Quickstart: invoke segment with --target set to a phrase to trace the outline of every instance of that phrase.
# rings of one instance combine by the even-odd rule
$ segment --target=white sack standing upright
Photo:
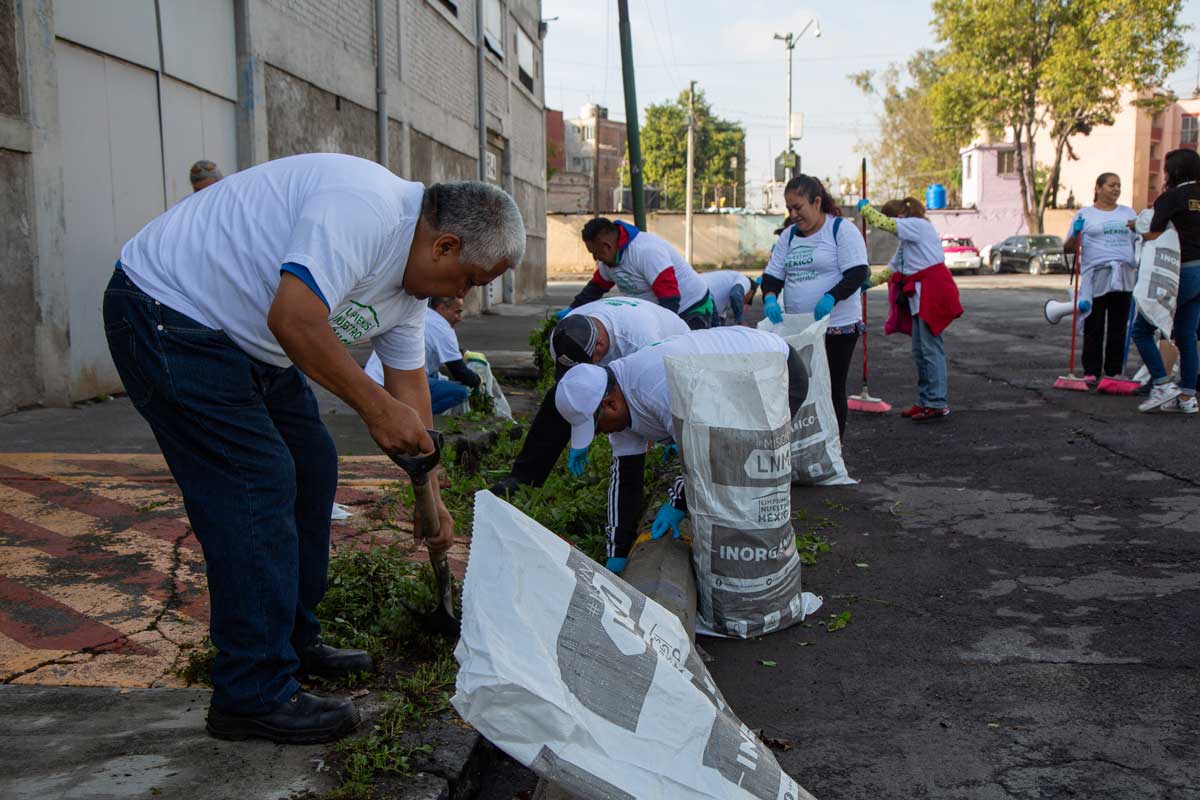
[[[782,771],[772,752],[730,711],[677,617],[508,504],[485,491],[476,494],[472,544],[464,586],[462,635],[454,654],[460,665],[452,704],[464,720],[515,759],[582,800],[813,800],[812,796]]]
[[[1167,337],[1171,336],[1178,295],[1181,260],[1181,246],[1178,234],[1173,224],[1168,224],[1165,230],[1155,239],[1142,242],[1137,281],[1134,290],[1134,298],[1139,312],[1151,322]],[[1138,233],[1146,234],[1154,211],[1146,208],[1139,216],[1135,228]]]
[[[777,352],[747,354],[735,360],[716,361],[710,356],[670,356],[665,359],[675,432],[683,462],[701,621],[714,632],[746,638],[785,628],[802,620],[805,612],[801,588],[801,566],[791,522],[790,486],[792,473],[786,356]]]
[[[811,314],[785,314],[783,322],[778,324],[764,318],[757,328],[777,334],[796,350],[809,374],[807,397],[792,421],[791,439],[792,481],[798,485],[841,485],[857,483],[849,476],[844,464],[836,413],[833,405],[828,364],[825,348],[825,337],[828,326],[828,318],[816,322]]]

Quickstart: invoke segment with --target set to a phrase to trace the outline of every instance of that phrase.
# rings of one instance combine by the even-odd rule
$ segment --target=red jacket
[[[929,327],[933,335],[940,335],[952,321],[963,314],[958,288],[949,270],[943,262],[906,276],[894,271],[889,281],[888,290],[890,310],[884,329],[886,335],[898,332],[912,335],[912,317],[907,299],[917,292],[917,285],[920,284],[920,301],[918,315]],[[900,294],[905,295],[902,302]]]

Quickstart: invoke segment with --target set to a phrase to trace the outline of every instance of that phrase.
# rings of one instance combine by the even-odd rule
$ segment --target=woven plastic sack
[[[1134,298],[1139,312],[1157,327],[1167,338],[1171,336],[1178,295],[1181,260],[1181,246],[1178,234],[1173,225],[1169,225],[1156,239],[1142,242],[1137,281],[1134,290]],[[1139,215],[1138,231],[1143,233],[1149,230],[1149,222]]]
[[[464,588],[462,635],[454,654],[460,665],[452,704],[468,723],[519,762],[583,800],[632,800],[643,798],[750,800],[812,800],[812,796],[782,771],[770,750],[730,711],[677,618],[504,501],[486,492],[476,494],[473,537]]]
[[[778,334],[795,349],[809,374],[807,397],[792,421],[792,482],[798,485],[841,485],[857,483],[848,474],[844,463],[836,414],[833,406],[829,370],[824,341],[828,325],[827,318],[819,321],[807,314],[785,314],[782,323],[776,324],[765,318],[756,327]]]

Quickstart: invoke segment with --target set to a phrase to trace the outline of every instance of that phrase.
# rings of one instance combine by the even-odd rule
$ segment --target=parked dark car
[[[1003,272],[1026,271],[1034,275],[1046,274],[1050,272],[1069,272],[1071,263],[1063,254],[1063,241],[1060,237],[1051,235],[1019,235],[1010,237],[991,248],[988,264],[991,273],[996,274]]]

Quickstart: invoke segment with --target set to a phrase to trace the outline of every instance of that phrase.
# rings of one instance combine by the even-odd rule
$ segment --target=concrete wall
[[[783,217],[776,215],[696,214],[693,221],[693,266],[706,267],[726,266],[749,268],[764,265],[777,238],[773,231],[782,224]],[[595,263],[584,246],[581,236],[583,225],[593,216],[589,214],[549,214],[547,218],[547,267],[549,276],[555,278],[591,274]],[[665,238],[683,254],[685,239],[685,214],[654,211],[647,216],[647,227],[649,231]],[[632,224],[632,215],[611,215],[610,219],[620,219]]]

